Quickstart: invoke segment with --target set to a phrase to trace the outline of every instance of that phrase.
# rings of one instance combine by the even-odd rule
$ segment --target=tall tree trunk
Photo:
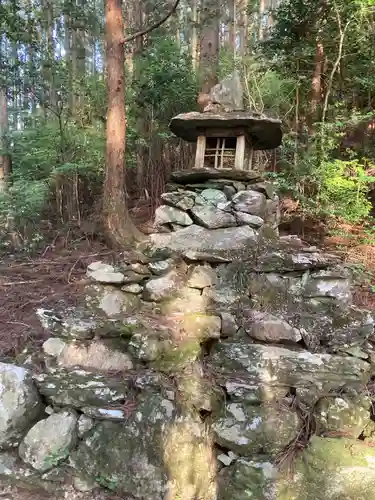
[[[198,0],[192,0],[192,24],[191,47],[191,53],[193,69],[196,70],[197,68],[198,46],[198,35],[197,31],[198,21]]]
[[[266,0],[260,0],[259,3],[259,20],[258,35],[259,41],[262,41],[264,38],[264,25],[263,27],[265,8],[266,8],[265,1]]]
[[[240,30],[239,28],[240,38],[240,53],[242,56],[246,55],[247,50],[248,32],[248,15],[247,11],[248,5],[248,0],[239,0],[239,7],[240,19],[239,24]]]
[[[213,86],[218,82],[218,71],[220,40],[219,36],[220,10],[220,5],[218,0],[202,0],[201,18],[200,21],[201,29],[200,52],[200,75],[202,80],[201,89],[202,93],[208,93]]]
[[[321,102],[322,96],[322,76],[324,65],[325,58],[324,49],[323,45],[319,39],[316,43],[316,48],[314,60],[314,70],[311,83],[310,102],[309,106],[308,127],[310,136],[313,132],[313,126],[316,121],[319,121],[319,106]]]
[[[4,192],[7,188],[9,176],[11,173],[12,167],[11,158],[8,152],[8,116],[7,95],[6,88],[0,86],[0,192]]]
[[[230,0],[229,5],[229,46],[231,49],[233,55],[235,58],[236,52],[236,31],[237,27],[236,18],[237,14],[236,13],[236,6],[237,0]]]
[[[122,0],[106,0],[105,9],[106,37],[106,57],[107,75],[108,105],[106,125],[106,165],[103,195],[103,222],[108,241],[114,246],[124,246],[127,242],[141,238],[141,234],[131,221],[127,207],[125,188],[125,150],[126,128],[126,117],[124,97],[125,86],[124,77],[124,49],[123,45],[124,35],[124,23],[122,15]]]

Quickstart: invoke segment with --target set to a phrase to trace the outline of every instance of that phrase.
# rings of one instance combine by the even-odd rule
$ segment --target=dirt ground
[[[62,245],[47,246],[39,255],[32,257],[25,256],[5,256],[0,262],[0,357],[2,361],[13,358],[19,354],[26,346],[32,345],[37,348],[45,339],[45,334],[35,313],[37,307],[54,308],[60,301],[69,306],[78,303],[81,299],[87,265],[94,260],[101,260],[112,261],[115,255],[102,244],[89,241],[84,241],[67,246]]]

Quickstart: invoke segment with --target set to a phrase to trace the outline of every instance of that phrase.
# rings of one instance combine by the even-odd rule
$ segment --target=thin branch
[[[176,11],[179,4],[181,0],[176,0],[175,3],[171,9],[162,19],[155,23],[151,26],[143,30],[139,31],[134,34],[129,36],[123,40],[124,44],[134,40],[137,38],[145,35],[156,29],[166,22],[174,13]]]
[[[343,47],[345,38],[346,31],[349,25],[351,20],[348,20],[343,28],[340,14],[337,7],[335,2],[334,6],[336,13],[337,22],[340,34],[338,52],[337,57],[332,68],[329,78],[325,97],[324,102],[321,122],[324,124],[328,108],[328,102],[330,95],[333,83],[334,78],[337,71],[342,58]]]

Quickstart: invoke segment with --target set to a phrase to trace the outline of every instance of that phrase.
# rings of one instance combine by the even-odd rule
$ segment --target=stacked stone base
[[[267,223],[274,228],[278,227],[280,215],[279,210],[279,199],[274,190],[272,184],[263,181],[259,174],[253,172],[226,170],[217,171],[199,170],[191,172],[179,172],[172,175],[174,182],[167,185],[167,192],[161,195],[163,205],[156,210],[155,219],[155,231],[160,232],[168,232],[175,231],[193,224],[209,229],[215,229],[242,226],[248,226],[258,229]]]
[[[60,491],[65,498],[69,481],[77,489],[91,490],[92,498],[112,492],[122,497],[143,500],[254,500],[334,500],[345,498],[372,500],[375,476],[374,453],[373,391],[368,383],[374,371],[374,317],[352,305],[349,271],[334,257],[291,237],[279,237],[275,228],[278,219],[268,219],[268,208],[278,200],[256,173],[195,172],[177,174],[163,199],[167,204],[156,211],[156,224],[160,232],[152,234],[147,243],[121,257],[116,266],[94,261],[86,272],[92,283],[86,287],[84,301],[79,308],[37,312],[50,337],[43,346],[43,352],[25,356],[21,366],[0,364],[1,405],[0,420],[0,476]],[[263,220],[262,224],[239,224],[240,213]],[[289,463],[294,456],[295,473],[289,477],[280,465]],[[229,215],[236,224],[228,227]]]

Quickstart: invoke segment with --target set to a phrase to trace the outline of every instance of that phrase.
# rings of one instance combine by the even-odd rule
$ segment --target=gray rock
[[[196,193],[189,191],[183,191],[169,192],[161,194],[161,198],[165,204],[184,210],[188,210],[194,207]]]
[[[57,362],[61,367],[66,368],[79,367],[96,370],[104,372],[115,371],[119,372],[131,370],[133,368],[133,364],[128,354],[115,349],[111,348],[102,341],[97,340],[86,344],[78,344],[71,343],[66,345],[62,352],[57,356]]]
[[[317,427],[317,434],[320,435],[326,432],[341,433],[348,437],[350,436],[355,439],[358,439],[367,426],[372,425],[372,430],[374,430],[374,424],[370,420],[370,411],[372,408],[372,400],[367,396],[358,396],[352,397],[344,394],[340,397],[322,398],[315,408],[315,416]]]
[[[176,293],[182,284],[182,280],[180,275],[177,271],[173,270],[166,275],[156,278],[150,280],[145,284],[144,291],[143,295],[145,300],[156,301],[161,301],[171,297]]]
[[[248,225],[252,227],[257,228],[261,227],[264,223],[265,221],[260,217],[242,212],[235,212],[234,214],[238,225]]]
[[[46,419],[39,422],[32,427],[23,440],[19,448],[19,453],[24,462],[28,463],[35,469],[43,472],[53,468],[63,461],[68,458],[70,452],[74,447],[77,441],[77,416],[71,412],[66,410],[52,415]]]
[[[265,194],[268,199],[273,200],[277,195],[276,189],[274,184],[270,182],[264,181],[263,182],[259,182],[253,183],[247,186],[247,189],[260,192],[264,194]]]
[[[231,185],[227,185],[223,187],[223,191],[226,196],[228,200],[231,200],[236,193],[237,191],[235,187]]]
[[[141,299],[133,294],[123,292],[113,287],[100,285],[90,285],[85,288],[86,295],[85,300],[88,307],[95,313],[105,313],[106,316],[112,318],[119,316],[121,314],[130,314],[139,308]]]
[[[63,311],[63,315],[56,311],[38,308],[36,313],[43,327],[48,333],[52,333],[53,335],[76,339],[90,339],[94,337],[95,330],[98,324],[93,315],[79,308],[69,308]],[[101,285],[93,285],[95,287]]]
[[[235,336],[239,328],[239,326],[237,323],[235,316],[229,313],[223,312],[220,313],[222,323],[221,336],[224,337],[231,337]]]
[[[151,273],[147,265],[143,264],[144,263],[136,262],[138,263],[134,263],[130,264],[129,269],[138,274],[139,275],[146,276],[146,277],[151,275]]]
[[[294,351],[280,347],[251,344],[242,339],[235,342],[224,341],[213,347],[210,364],[217,374],[217,379],[221,378],[224,383],[235,381],[234,373],[239,372],[243,374],[242,380],[254,388],[254,394],[258,393],[257,388],[261,387],[263,391],[271,390],[275,387],[293,387],[297,389],[297,394],[307,389],[310,399],[318,398],[319,393],[336,390],[344,386],[359,390],[363,388],[369,373],[370,365],[364,361],[354,358],[323,354],[317,354],[306,351]]]
[[[116,272],[114,267],[112,265],[106,264],[100,261],[92,262],[88,267],[87,272],[87,276],[95,281],[100,283],[111,284],[122,284],[124,277],[121,272]]]
[[[133,284],[126,285],[121,288],[121,290],[127,293],[131,293],[136,295],[140,294],[143,290],[143,287],[137,283],[131,283]]]
[[[101,270],[97,270],[89,273],[90,278],[96,282],[106,284],[121,284],[123,283],[125,278],[123,274],[119,272],[110,272]]]
[[[58,338],[49,338],[48,340],[43,343],[43,350],[47,355],[55,357],[59,356],[62,352],[66,346],[65,342]]]
[[[262,458],[252,460],[243,458],[239,458],[234,464],[229,467],[225,467],[218,475],[218,500],[274,500],[276,495],[275,490],[275,482],[279,475],[277,468],[270,462]]]
[[[166,235],[156,234],[150,235],[150,241],[153,249],[164,248],[193,260],[205,260],[209,262],[231,261],[231,260],[243,258],[251,253],[251,249],[257,246],[258,237],[255,231],[251,228],[247,226],[210,230],[200,227],[196,225],[192,225],[185,229]]]
[[[149,275],[145,275],[143,272],[141,273],[135,271],[131,268],[129,267],[128,269],[124,270],[124,278],[123,282],[124,284],[128,284],[139,283],[145,279]]]
[[[309,276],[303,292],[305,297],[311,297],[315,298],[320,297],[326,297],[337,300],[344,304],[348,304],[351,303],[352,297],[349,279],[342,277],[331,276],[329,272],[324,271],[322,272],[313,274]]]
[[[248,190],[239,192],[232,198],[232,203],[236,211],[258,216],[264,219],[266,212],[267,206],[266,202],[266,198],[263,194],[256,191]]]
[[[172,223],[176,223],[183,226],[187,226],[192,224],[193,222],[187,213],[174,207],[166,205],[162,205],[156,209],[155,214],[155,218],[154,225],[157,227],[163,224]]]
[[[237,225],[236,218],[232,214],[223,211],[211,205],[204,206],[197,206],[192,209],[191,212],[193,218],[196,223],[206,228],[211,229],[215,229],[229,227],[233,227]]]
[[[167,260],[152,262],[149,264],[149,268],[154,275],[160,276],[167,273],[168,272],[172,269],[174,263],[173,259],[167,259]]]
[[[129,391],[128,385],[126,379],[115,378],[80,369],[67,370],[60,370],[54,370],[53,373],[43,373],[34,376],[35,383],[38,387],[40,393],[50,402],[54,405],[64,407],[72,407],[78,409],[88,406],[109,407],[114,404],[118,405],[118,402],[125,399]]]
[[[85,414],[81,414],[79,418],[77,423],[78,427],[77,428],[78,432],[78,436],[81,438],[94,427],[95,423],[93,419]]]
[[[44,406],[41,401],[36,388],[28,371],[21,367],[10,364],[0,363],[0,449],[5,449],[17,446],[24,432],[30,427],[43,411]]]
[[[301,455],[296,459],[295,472],[292,477],[279,478],[277,482],[277,494],[284,499],[323,500],[338,500],[351,499],[372,500],[374,496],[375,469],[373,465],[375,460],[375,450],[356,440],[341,438],[327,438],[312,436],[309,445]]]
[[[214,270],[210,266],[206,265],[207,266],[196,266],[193,268],[187,283],[188,286],[193,288],[202,289],[206,287],[212,286],[216,281],[216,274]]]
[[[228,112],[244,110],[243,95],[243,89],[241,83],[240,77],[237,71],[234,71],[231,75],[225,78],[211,89],[210,94],[210,99],[213,105],[219,105],[221,111]]]
[[[129,343],[128,348],[130,353],[137,359],[145,362],[149,362],[157,360],[161,353],[163,349],[163,344],[156,335],[152,336],[147,332],[145,333],[135,333],[132,337]]]
[[[96,482],[93,480],[88,478],[76,476],[74,477],[73,478],[73,485],[75,489],[76,490],[83,493],[90,492],[94,490],[98,486]]]
[[[208,189],[204,189],[200,194],[200,195],[205,201],[205,202],[209,204],[217,207],[219,203],[225,203],[228,201],[227,197],[223,191],[217,189],[213,189],[209,188]]]
[[[86,416],[96,420],[106,420],[118,422],[119,421],[126,421],[126,415],[124,409],[118,408],[109,408],[87,407],[83,407],[82,410]]]
[[[299,419],[296,413],[285,404],[280,403],[279,405],[265,404],[258,406],[236,403],[231,403],[226,405],[225,411],[216,419],[214,419],[212,426],[215,441],[221,446],[243,456],[261,453],[274,457],[288,445],[297,435],[300,425]]]
[[[197,183],[219,179],[226,179],[234,181],[251,181],[255,182],[262,179],[258,171],[251,171],[228,169],[202,168],[202,169],[185,170],[175,171],[171,173],[171,181],[184,185],[193,183]]]
[[[99,423],[86,439],[80,443],[77,450],[71,456],[71,465],[80,473],[86,473],[89,477],[99,479],[101,485],[119,493],[127,494],[131,493],[135,499],[149,500],[162,499],[167,489],[167,476],[163,462],[165,446],[167,445],[176,412],[173,404],[157,394],[148,393],[137,399],[135,410],[129,415],[126,426],[119,423],[104,421]]]
[[[302,338],[301,333],[295,328],[290,325],[285,321],[271,314],[257,311],[251,311],[246,317],[242,325],[246,332],[252,337],[260,341],[273,343],[292,342],[299,342]]]

